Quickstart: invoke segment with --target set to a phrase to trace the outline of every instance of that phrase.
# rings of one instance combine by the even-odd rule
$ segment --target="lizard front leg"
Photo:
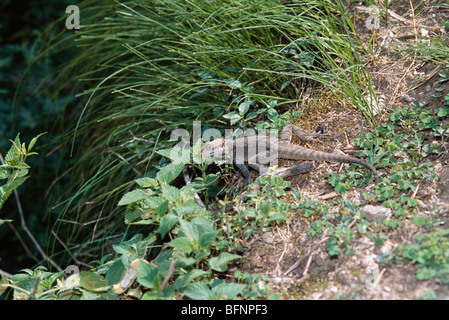
[[[250,184],[250,174],[248,169],[246,165],[240,159],[236,158],[234,162],[234,164],[238,167],[245,179],[245,186]]]

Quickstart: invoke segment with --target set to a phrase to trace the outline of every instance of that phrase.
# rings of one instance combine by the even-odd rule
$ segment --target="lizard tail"
[[[376,169],[372,165],[361,159],[356,158],[348,156],[342,155],[328,154],[330,153],[323,152],[316,150],[311,151],[306,154],[304,151],[299,149],[297,156],[293,156],[292,159],[305,160],[312,160],[332,162],[345,163],[354,164],[358,164],[364,167],[369,170],[373,173],[376,186],[378,183],[378,173]]]

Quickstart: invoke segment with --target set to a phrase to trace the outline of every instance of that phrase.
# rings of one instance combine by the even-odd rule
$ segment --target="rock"
[[[365,213],[365,218],[369,221],[374,221],[382,219],[385,219],[390,217],[392,213],[391,209],[383,207],[384,206],[377,206],[367,205],[365,206],[360,208],[361,211]]]

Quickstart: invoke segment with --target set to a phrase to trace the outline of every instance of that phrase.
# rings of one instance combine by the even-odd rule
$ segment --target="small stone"
[[[365,206],[360,208],[361,211],[365,213],[365,218],[369,221],[374,221],[382,219],[385,219],[390,217],[392,213],[391,209],[383,207],[384,206],[377,206],[367,205]]]
[[[281,277],[275,277],[273,280],[273,284],[281,284],[283,282],[283,278]]]
[[[275,242],[276,238],[274,235],[270,234],[265,237],[265,242],[268,244],[273,244]]]

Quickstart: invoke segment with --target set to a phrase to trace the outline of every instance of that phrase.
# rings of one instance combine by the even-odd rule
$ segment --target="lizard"
[[[321,133],[315,132],[311,134],[305,134],[297,125],[289,124],[283,128],[279,139],[270,135],[258,135],[246,136],[231,140],[221,138],[206,142],[200,150],[200,156],[207,161],[220,159],[225,160],[232,160],[235,165],[240,169],[245,179],[245,185],[250,184],[249,171],[244,162],[247,161],[249,166],[264,174],[268,171],[268,167],[263,165],[271,161],[279,159],[322,161],[355,164],[361,165],[371,171],[374,176],[375,184],[378,184],[378,173],[372,165],[361,159],[344,155],[337,155],[302,147],[291,143],[293,133],[302,140],[311,141],[315,141],[315,137],[326,136]],[[283,167],[275,169],[273,174],[283,177],[286,177],[306,172],[311,170],[315,167],[313,162],[307,162],[290,167]]]

